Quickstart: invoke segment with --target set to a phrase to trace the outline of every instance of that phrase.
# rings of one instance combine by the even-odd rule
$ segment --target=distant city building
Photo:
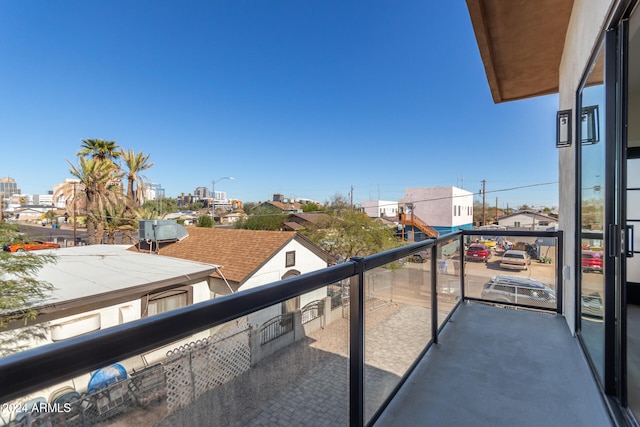
[[[21,190],[19,189],[17,184],[14,179],[9,177],[0,178],[0,192],[3,198],[8,198],[15,194],[21,194]]]
[[[206,187],[197,187],[194,192],[194,195],[196,199],[200,200],[204,200],[210,198],[210,192],[208,188]]]
[[[48,206],[52,206],[54,205],[53,200],[53,194],[43,194],[39,195],[34,195],[33,199],[35,204],[37,205]]]
[[[161,184],[157,183],[152,183],[146,187],[145,192],[145,200],[153,200],[162,199],[166,198],[165,193],[165,189],[161,187]]]

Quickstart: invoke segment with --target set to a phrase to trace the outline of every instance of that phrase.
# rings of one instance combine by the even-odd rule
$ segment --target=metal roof
[[[54,254],[58,260],[54,263],[46,264],[37,274],[38,279],[52,284],[55,288],[51,295],[40,306],[60,303],[107,294],[122,293],[131,290],[190,282],[198,279],[203,280],[216,270],[217,265],[195,262],[146,253],[128,251],[129,245],[90,245],[39,251],[38,254]]]

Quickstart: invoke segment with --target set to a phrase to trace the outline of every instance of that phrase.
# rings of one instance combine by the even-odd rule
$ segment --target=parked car
[[[556,295],[555,291],[543,283],[533,279],[506,275],[497,275],[485,284],[480,298],[495,302],[506,302],[525,305],[552,308],[556,308]]]
[[[528,267],[531,263],[531,259],[528,253],[522,250],[509,250],[504,253],[500,262],[500,266],[501,268],[517,270],[528,270]]]
[[[39,240],[29,240],[31,241],[20,242],[9,244],[4,246],[4,251],[15,252],[27,251],[40,250],[47,249],[60,248],[60,244]]]
[[[474,260],[477,261],[481,261],[486,263],[492,256],[492,252],[490,248],[483,244],[477,243],[472,243],[469,247],[464,258],[468,261]]]
[[[601,252],[587,250],[583,250],[581,263],[582,271],[586,272],[591,271],[603,273],[603,261]]]
[[[492,239],[488,238],[482,238],[477,242],[475,243],[483,244],[488,247],[491,248],[498,246],[497,245],[497,240]]]
[[[422,263],[426,262],[426,260],[430,259],[430,250],[426,249],[413,254],[408,259],[412,262],[418,263]]]

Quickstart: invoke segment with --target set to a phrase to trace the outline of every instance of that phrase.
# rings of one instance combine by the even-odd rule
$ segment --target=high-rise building
[[[17,184],[14,179],[9,177],[0,178],[0,192],[3,198],[7,198],[15,194],[21,194],[21,190],[19,189]]]

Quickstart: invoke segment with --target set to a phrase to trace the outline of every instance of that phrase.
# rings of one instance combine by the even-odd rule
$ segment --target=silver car
[[[522,250],[509,250],[504,253],[500,262],[500,267],[502,268],[516,270],[528,270],[528,267],[531,263],[531,259],[528,253]]]
[[[537,307],[556,308],[556,295],[555,291],[546,285],[533,279],[506,275],[499,275],[493,277],[490,281],[485,284],[480,298],[495,302],[507,302],[511,303]]]

